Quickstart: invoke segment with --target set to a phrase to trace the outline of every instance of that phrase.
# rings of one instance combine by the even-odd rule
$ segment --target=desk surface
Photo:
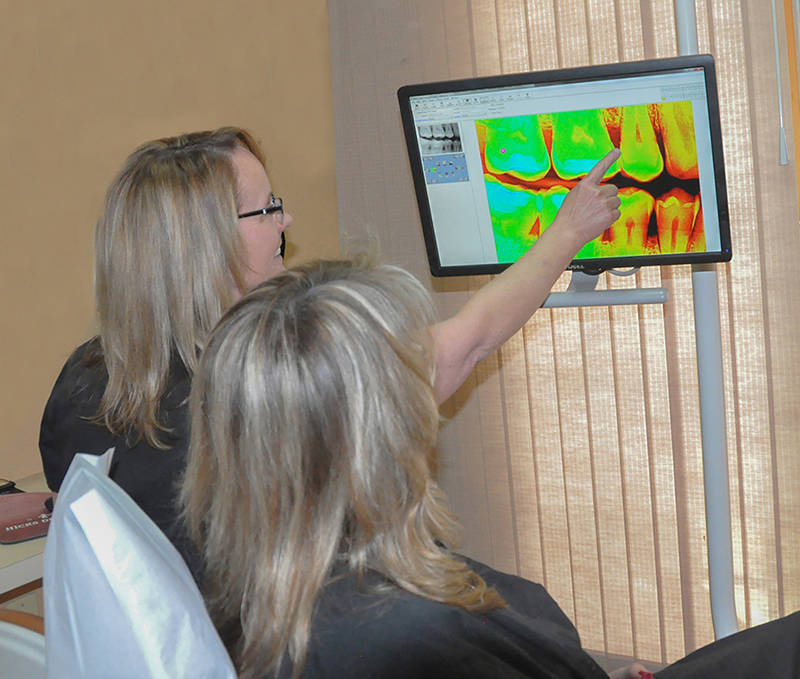
[[[0,596],[12,590],[30,583],[42,577],[43,569],[43,554],[46,541],[45,536],[28,541],[10,545],[0,545]],[[48,490],[43,473],[39,473],[17,481],[16,485],[21,489],[30,492],[44,492]]]

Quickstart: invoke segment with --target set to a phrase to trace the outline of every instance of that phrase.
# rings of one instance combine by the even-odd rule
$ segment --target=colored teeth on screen
[[[621,148],[621,157],[609,170],[605,178],[620,187],[621,218],[597,239],[587,244],[576,256],[582,258],[704,251],[706,246],[698,174],[698,163],[691,101],[682,101],[536,115],[475,120],[494,235],[499,262],[511,262],[520,257],[552,222],[568,191],[613,147]]]

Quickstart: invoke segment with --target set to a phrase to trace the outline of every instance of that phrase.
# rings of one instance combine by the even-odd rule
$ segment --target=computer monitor
[[[398,96],[431,272],[436,276],[498,273],[518,259],[551,223],[567,192],[613,147],[621,148],[621,156],[604,179],[619,186],[622,217],[599,237],[585,245],[567,268],[594,274],[612,268],[727,261],[732,257],[714,61],[709,54],[403,86]]]

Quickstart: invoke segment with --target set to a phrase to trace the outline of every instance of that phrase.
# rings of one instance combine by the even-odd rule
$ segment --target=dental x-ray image
[[[451,123],[446,123],[419,125],[417,129],[420,140],[420,150],[423,155],[446,153],[458,153],[462,151],[461,135],[459,123],[455,122]]]

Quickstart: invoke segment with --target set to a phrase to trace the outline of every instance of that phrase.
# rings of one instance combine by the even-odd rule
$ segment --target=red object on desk
[[[45,500],[51,497],[53,493],[45,492],[33,492],[29,493],[16,493],[0,495],[0,544],[11,544],[32,539],[46,535],[50,521],[50,513],[45,506]]]

